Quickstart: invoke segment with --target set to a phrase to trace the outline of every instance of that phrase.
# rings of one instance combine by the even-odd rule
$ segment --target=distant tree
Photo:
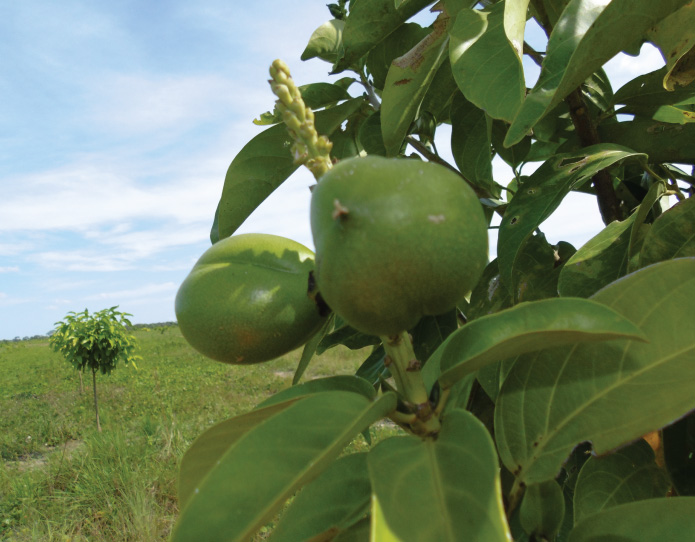
[[[82,373],[85,369],[91,369],[92,376],[97,429],[101,433],[96,383],[96,375],[99,370],[103,374],[109,374],[116,366],[118,361],[122,359],[127,366],[131,362],[136,369],[135,360],[142,358],[134,354],[137,345],[134,337],[127,332],[131,324],[127,317],[132,315],[116,311],[116,306],[90,315],[87,309],[80,313],[71,312],[61,321],[56,323],[56,328],[50,339],[50,345],[54,350],[63,354],[66,360]]]

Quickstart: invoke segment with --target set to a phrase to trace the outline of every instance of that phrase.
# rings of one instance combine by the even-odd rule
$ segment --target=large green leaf
[[[666,67],[660,69],[638,77],[628,82],[616,92],[612,100],[613,104],[622,104],[634,106],[686,105],[695,103],[695,83],[684,87],[679,87],[672,91],[667,91],[663,86],[663,80],[666,75]]]
[[[682,257],[695,256],[695,199],[691,197],[677,204],[659,217],[653,224],[646,236],[640,254],[640,266],[646,266],[664,260]]]
[[[658,46],[667,62],[663,85],[670,92],[679,86],[685,86],[695,81],[695,39],[693,32],[695,25],[695,4],[690,2],[650,29],[647,35],[648,39]]]
[[[250,428],[224,448],[218,442],[228,440],[224,433],[214,440],[205,433],[200,438],[206,444],[194,448],[187,454],[189,466],[201,461],[208,466],[213,458],[212,466],[204,477],[194,482],[192,494],[182,511],[172,535],[172,541],[246,541],[285,504],[286,500],[299,488],[315,477],[333,461],[354,436],[395,408],[396,402],[395,395],[389,393],[372,402],[360,394],[336,391],[311,395],[293,402],[288,407],[283,403],[268,408],[278,408],[278,412]],[[230,433],[239,432],[234,427],[234,420],[230,420],[225,429]]]
[[[632,322],[612,309],[596,301],[577,298],[552,298],[545,300],[523,303],[495,314],[479,318],[469,323],[451,335],[440,348],[440,358],[441,375],[438,380],[443,388],[448,388],[467,374],[474,372],[488,364],[500,361],[506,358],[546,348],[589,341],[603,341],[621,338],[642,339],[645,335]]]
[[[630,243],[630,233],[636,217],[635,213],[625,220],[612,222],[586,243],[569,259],[560,273],[558,284],[560,296],[589,297],[603,287],[627,273],[628,261],[628,250]]]
[[[246,144],[233,160],[227,172],[216,218],[219,238],[225,238],[233,234],[236,230],[256,208],[297,169],[289,149],[292,141],[284,124],[278,124],[263,131]],[[353,113],[363,104],[363,98],[355,98],[335,107],[316,113],[316,129],[321,134],[330,135]]]
[[[402,541],[442,541],[478,540],[488,542],[510,540],[502,502],[498,463],[492,439],[482,423],[469,412],[455,409],[445,416],[437,441],[420,439],[413,437],[393,437],[378,444],[368,455],[368,464],[373,490],[378,498],[388,525]]]
[[[679,124],[667,123],[649,119],[638,119],[630,122],[620,122],[600,125],[598,131],[600,139],[605,142],[623,146],[648,155],[650,163],[669,162],[695,164],[695,123]]]
[[[525,30],[529,0],[506,0],[504,3],[504,27],[505,33],[514,50],[521,61],[523,58],[523,47]]]
[[[363,542],[367,540],[370,542],[404,542],[398,537],[397,537],[387,523],[383,513],[383,509],[376,495],[373,495],[372,500],[372,505],[371,522],[369,538],[365,538]]]
[[[370,1],[351,2],[349,14],[345,22],[342,38],[342,48],[333,69],[333,73],[338,73],[350,68],[364,55],[399,27],[404,22],[433,2],[433,0],[403,0],[396,2],[392,0],[368,0]]]
[[[574,497],[574,518],[575,524],[600,511],[621,504],[652,498],[665,497],[671,485],[665,471],[656,464],[653,450],[645,440],[639,438],[637,442],[605,457],[590,457],[583,466],[576,481]]]
[[[507,468],[517,476],[517,484],[539,482],[554,478],[572,449],[580,442],[592,441],[595,453],[604,454],[649,432],[662,427],[695,408],[695,396],[692,392],[692,382],[695,377],[695,340],[689,315],[695,305],[695,257],[659,263],[636,272],[610,284],[591,298],[609,306],[638,325],[647,336],[648,342],[618,340],[604,343],[585,343],[523,355],[518,358],[504,380],[495,411],[495,434],[500,455]]]
[[[546,55],[538,81],[527,97],[512,124],[505,140],[505,145],[511,145],[521,140],[547,112],[578,87],[607,61],[645,34],[647,30],[690,0],[614,0],[609,2],[605,0],[571,0],[555,25],[549,39]]]
[[[323,534],[327,541],[329,536],[334,536],[355,524],[370,509],[371,489],[367,466],[367,453],[356,453],[340,458],[331,465],[317,478],[305,486],[293,500],[290,506],[283,514],[279,522],[271,534],[270,540],[274,542],[279,541],[294,542],[311,539]]]
[[[589,517],[575,527],[571,533],[568,542],[674,542],[691,542],[695,536],[695,497],[666,498],[644,500],[614,507]]]
[[[449,19],[444,15],[440,15],[427,36],[405,54],[395,59],[389,68],[382,94],[381,113],[381,127],[384,142],[388,155],[393,156],[398,153],[421,103],[438,69],[445,57],[448,36],[446,30]]]
[[[505,3],[501,2],[484,11],[464,9],[459,12],[453,25],[449,30],[450,37],[449,54],[455,80],[466,98],[493,118],[512,122],[525,96],[525,85],[522,65],[516,49],[512,46],[505,33]]]
[[[319,378],[295,385],[289,387],[276,393],[264,401],[257,405],[256,409],[264,408],[276,404],[285,402],[297,398],[318,393],[341,391],[356,393],[365,396],[368,400],[373,400],[376,394],[372,385],[364,379],[351,375],[338,375],[323,378]]]
[[[556,155],[547,161],[527,179],[520,186],[506,210],[500,226],[497,250],[500,275],[503,284],[510,292],[513,284],[512,275],[517,258],[525,242],[544,220],[550,216],[569,192],[583,184],[599,171],[627,159],[644,158],[630,149],[610,144],[601,144],[588,147],[574,153]]]
[[[380,90],[384,88],[388,71],[394,59],[401,56],[409,51],[430,33],[430,30],[415,23],[405,23],[392,33],[369,52],[367,59],[367,68],[372,77],[372,81],[375,88]]]
[[[488,121],[489,117],[480,109],[464,97],[461,93],[457,93],[453,99],[451,107],[451,121],[452,127],[451,148],[456,164],[463,175],[468,181],[490,193],[494,192],[492,172],[491,137],[491,127]]]
[[[299,382],[310,362],[316,353],[318,345],[332,327],[335,317],[332,313],[326,320],[319,331],[307,341],[303,348],[300,360],[293,376],[292,385],[296,385]]]

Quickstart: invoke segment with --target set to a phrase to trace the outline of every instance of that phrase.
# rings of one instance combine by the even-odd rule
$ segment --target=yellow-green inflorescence
[[[314,114],[305,104],[299,90],[292,79],[288,67],[283,61],[278,59],[273,62],[270,68],[271,79],[269,82],[272,90],[278,99],[276,103],[285,124],[293,140],[292,151],[296,165],[305,165],[317,180],[333,166],[330,156],[332,144],[328,138],[317,133],[314,122]]]

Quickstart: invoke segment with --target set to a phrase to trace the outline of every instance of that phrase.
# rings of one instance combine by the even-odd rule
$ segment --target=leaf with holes
[[[512,277],[517,258],[524,244],[532,233],[556,209],[567,194],[587,181],[598,171],[629,159],[643,159],[644,156],[629,149],[612,144],[600,144],[584,148],[580,152],[557,155],[547,161],[527,179],[521,185],[506,210],[500,226],[497,251],[500,276],[503,284],[511,293],[513,282]]]

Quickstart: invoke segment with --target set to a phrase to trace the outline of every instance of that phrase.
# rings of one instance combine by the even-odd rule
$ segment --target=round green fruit
[[[438,164],[408,159],[393,159],[371,156],[342,161],[324,175],[313,190],[311,204],[311,226],[316,252],[316,276],[319,292],[330,308],[357,330],[374,335],[391,335],[413,328],[422,316],[440,314],[453,308],[477,283],[487,262],[487,223],[480,203],[475,193],[457,174]]]
[[[179,288],[175,303],[176,316],[183,336],[200,353],[219,361],[234,364],[253,364],[273,359],[301,346],[318,331],[325,318],[312,297],[308,295],[310,273],[314,267],[313,253],[303,245],[286,238],[264,234],[244,234],[226,238],[213,245],[203,254]]]

